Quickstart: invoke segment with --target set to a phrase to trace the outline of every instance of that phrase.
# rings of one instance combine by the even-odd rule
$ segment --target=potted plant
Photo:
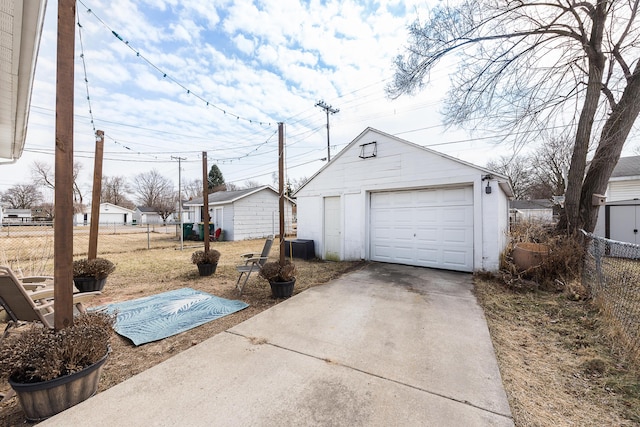
[[[84,259],[75,260],[73,263],[73,273],[74,283],[76,287],[80,292],[101,291],[104,287],[108,275],[112,273],[115,269],[115,265],[109,260],[102,258],[88,259],[84,258]]]
[[[196,264],[198,268],[200,276],[209,276],[215,273],[220,256],[220,252],[214,249],[209,249],[211,250],[205,251],[199,250],[194,252],[191,257],[192,263]]]
[[[11,333],[0,341],[0,375],[7,380],[18,396],[26,418],[31,421],[38,421],[56,414],[90,397],[96,393],[101,371],[110,351],[110,340],[113,330],[114,316],[101,312],[81,313],[74,318],[73,325],[58,331],[45,327],[35,322],[24,331]]]
[[[292,296],[296,278],[295,279],[296,269],[295,265],[290,260],[286,260],[282,265],[278,262],[266,262],[260,270],[259,275],[270,283],[273,298],[287,298]]]

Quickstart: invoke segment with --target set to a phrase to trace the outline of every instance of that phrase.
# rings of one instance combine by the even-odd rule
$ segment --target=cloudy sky
[[[91,187],[95,128],[105,131],[105,161],[102,174],[134,179],[135,175],[155,169],[178,183],[178,157],[182,158],[182,182],[202,177],[202,151],[207,151],[208,167],[217,163],[227,181],[242,185],[249,181],[272,185],[277,166],[277,122],[285,122],[288,178],[309,177],[325,164],[327,153],[326,113],[315,105],[320,99],[340,111],[329,118],[332,157],[369,126],[476,164],[511,153],[509,144],[494,146],[497,137],[444,129],[438,106],[449,82],[446,66],[432,76],[432,84],[417,96],[389,100],[383,89],[393,75],[392,59],[401,52],[407,41],[406,26],[418,16],[426,17],[429,1],[379,0],[372,1],[316,0],[242,0],[79,0],[77,10],[81,28],[76,38],[75,156],[83,165],[81,180],[87,194]],[[57,1],[49,0],[37,67],[25,154],[14,166],[3,166],[0,192],[14,184],[28,182],[34,159],[54,164],[55,68]]]

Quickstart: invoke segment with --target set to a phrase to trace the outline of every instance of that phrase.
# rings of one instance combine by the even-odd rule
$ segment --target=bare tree
[[[241,189],[241,188],[238,184],[234,183],[225,183],[226,191],[236,191]]]
[[[639,0],[619,1],[596,0],[576,2],[549,0],[512,1],[508,0],[465,0],[452,6],[444,2],[431,10],[430,17],[424,23],[417,20],[409,27],[410,39],[407,54],[396,57],[396,71],[394,81],[387,87],[388,95],[395,97],[421,89],[433,68],[444,58],[459,53],[460,60],[447,101],[446,114],[448,124],[499,123],[521,136],[537,136],[533,131],[560,125],[572,132],[574,141],[565,197],[565,220],[563,224],[568,232],[575,233],[582,227],[591,232],[595,226],[598,210],[591,202],[592,193],[604,193],[609,179],[640,110],[640,30],[636,24]],[[598,144],[589,168],[585,175],[589,144],[593,139]]]
[[[55,175],[52,164],[50,164],[38,161],[34,161],[31,168],[31,173],[33,181],[35,185],[55,190]],[[78,178],[82,168],[82,165],[78,163],[74,163],[73,168],[73,184],[74,206],[83,206],[83,194],[78,183]]]
[[[248,180],[243,183],[243,187],[246,189],[255,188],[262,186],[261,185],[258,181]]]
[[[536,198],[550,198],[553,196],[561,196],[565,194],[567,176],[570,165],[571,154],[573,148],[570,140],[559,137],[546,140],[540,148],[530,155],[531,165],[534,172],[534,182],[535,188],[531,191],[537,193]]]
[[[194,179],[194,180],[183,183],[183,197],[189,200],[198,197],[202,197],[203,187],[202,179]]]
[[[164,200],[168,198],[171,198],[174,192],[172,181],[164,176],[163,177],[158,170],[154,169],[148,172],[139,174],[134,178],[133,187],[137,194],[137,200],[140,206],[154,207],[159,204]]]
[[[0,201],[8,204],[10,208],[17,209],[30,209],[41,203],[43,199],[42,194],[35,184],[16,184],[1,194]]]
[[[502,156],[497,160],[492,160],[487,163],[487,169],[504,175],[508,177],[516,199],[524,200],[530,198],[530,189],[532,185],[532,171],[529,159],[525,156]]]
[[[134,203],[126,196],[131,193],[131,189],[124,177],[120,176],[115,176],[111,177],[105,176],[102,178],[101,193],[100,198],[101,202],[109,203],[131,209],[135,207]]]
[[[169,217],[176,212],[178,197],[177,192],[172,194],[167,194],[164,196],[157,199],[154,205],[151,205],[154,209],[160,216],[165,224],[168,217]]]

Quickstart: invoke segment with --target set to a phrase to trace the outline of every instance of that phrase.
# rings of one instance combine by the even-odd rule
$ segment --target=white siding
[[[492,181],[492,194],[485,194],[484,189],[486,182],[481,179],[488,171],[447,157],[391,136],[369,129],[352,142],[302,188],[296,194],[298,205],[298,238],[315,240],[316,253],[322,254],[323,197],[341,196],[343,209],[343,260],[370,259],[370,235],[368,194],[379,191],[408,190],[449,186],[469,186],[473,187],[474,261],[474,270],[487,269],[496,270],[500,253],[505,248],[508,223],[508,198],[496,181]],[[360,145],[376,141],[377,157],[360,158]]]
[[[276,236],[279,232],[279,214],[278,195],[269,189],[265,189],[246,197],[242,198],[234,203],[233,222],[233,240],[241,240],[265,237],[272,234]],[[290,233],[292,230],[292,205],[290,201],[285,201],[285,230]],[[225,211],[225,223],[227,214]]]
[[[640,198],[640,178],[635,179],[617,180],[613,179],[609,182],[607,194],[607,202],[630,200]]]

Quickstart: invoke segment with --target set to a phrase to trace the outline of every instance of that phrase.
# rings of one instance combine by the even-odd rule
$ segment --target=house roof
[[[615,167],[613,171],[611,176],[612,178],[619,177],[640,176],[640,156],[630,156],[628,157],[621,157]]]
[[[2,90],[0,94],[0,158],[14,161],[21,157],[24,148],[37,55],[41,36],[46,4],[46,0],[35,0],[31,1],[17,0],[2,0],[0,11],[0,60],[3,65],[0,69],[0,80],[2,84]]]
[[[512,209],[527,210],[548,209],[552,209],[554,205],[553,202],[547,199],[535,199],[533,200],[514,200],[510,201],[510,206]]]
[[[157,211],[155,208],[146,206],[136,206],[136,210],[137,210],[142,213],[157,213]]]
[[[232,203],[238,200],[264,190],[269,190],[273,192],[277,195],[278,193],[274,188],[268,185],[240,190],[215,192],[208,195],[208,199],[209,205],[215,205]],[[186,206],[202,206],[204,203],[203,196],[189,201],[184,204]],[[285,198],[291,202],[292,202],[290,198]]]
[[[498,179],[500,186],[507,195],[509,197],[513,197],[513,192],[509,183],[508,177],[485,168],[439,152],[414,143],[387,133],[381,131],[371,127],[367,127],[343,149],[313,175],[308,179],[306,183],[296,190],[294,196],[311,181],[318,175],[332,164],[345,153],[347,152],[349,148],[357,143],[367,133],[372,132],[395,140],[399,142],[415,148],[449,160],[457,162],[476,169],[482,173],[489,174]]]

